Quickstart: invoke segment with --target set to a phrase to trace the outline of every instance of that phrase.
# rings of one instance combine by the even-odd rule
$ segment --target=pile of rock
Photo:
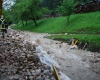
[[[35,44],[23,40],[25,39],[20,36],[20,32],[11,30],[9,30],[7,34],[6,33],[5,38],[2,38],[1,34],[0,37],[0,74],[1,80],[55,80],[54,75],[53,77],[53,73],[50,67],[46,65],[41,63],[37,55],[35,55],[35,48],[36,48]]]

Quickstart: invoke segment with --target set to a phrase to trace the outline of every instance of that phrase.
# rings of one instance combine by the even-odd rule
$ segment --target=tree
[[[12,8],[13,15],[16,15],[17,17],[17,19],[21,19],[23,21],[21,22],[26,21],[26,24],[28,20],[31,19],[33,20],[36,26],[37,26],[36,18],[38,17],[38,13],[40,10],[40,6],[39,8],[40,2],[40,0],[16,0],[16,2],[14,6]]]
[[[49,14],[50,12],[50,10],[48,8],[44,7],[41,8],[43,14],[46,15],[44,14]]]
[[[42,0],[41,6],[44,7],[46,7],[50,10],[54,10],[58,7],[56,6],[60,6],[62,1],[64,0]]]
[[[58,10],[62,15],[67,16],[67,26],[69,23],[70,15],[74,13],[75,9],[75,6],[77,2],[76,0],[63,0],[63,1],[62,5],[58,7]]]
[[[15,0],[9,0],[11,1],[7,0],[0,0],[3,2],[2,5],[2,16],[3,14],[5,21],[6,19],[7,24],[12,23],[12,17],[11,10],[10,9],[12,5],[13,5]]]
[[[18,4],[16,4],[12,6],[11,9],[11,13],[13,17],[12,18],[13,22],[18,24],[18,23],[20,19],[21,9],[19,7],[21,6]]]
[[[75,11],[75,6],[81,3],[88,2],[90,0],[63,0],[62,4],[61,5],[60,7],[59,5],[57,11],[61,13],[63,16],[67,16],[67,26],[69,23],[70,15],[74,13]]]
[[[12,21],[10,10],[2,10],[2,11],[4,18],[8,25],[9,25],[10,21],[11,23]]]
[[[28,17],[29,13],[28,12],[30,11],[27,10],[23,12],[22,12],[20,16],[20,18],[22,21],[22,23],[24,27],[24,22],[23,21],[25,21],[26,23],[26,27],[27,25],[27,21],[29,20],[29,15]]]
[[[40,2],[40,0],[30,0],[29,6],[27,8],[29,9],[31,17],[37,27],[36,17],[38,16],[38,12],[40,11],[40,6],[39,8]]]

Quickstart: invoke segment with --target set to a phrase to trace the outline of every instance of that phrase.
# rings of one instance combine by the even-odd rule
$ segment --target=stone
[[[40,69],[36,69],[35,73],[36,77],[38,75],[40,75],[41,71]]]
[[[4,43],[0,41],[0,45],[1,47]]]
[[[25,72],[26,77],[27,76],[31,76],[32,74],[29,72]]]
[[[6,76],[8,77],[7,80],[9,79],[10,80],[45,80],[44,77],[46,76],[50,76],[49,71],[50,71],[49,67],[41,63],[38,56],[36,54],[35,56],[35,51],[36,47],[35,43],[32,43],[28,41],[22,40],[25,39],[21,36],[20,38],[20,32],[14,31],[15,30],[12,30],[8,31],[7,35],[6,34],[4,39],[0,38],[0,45],[1,43],[0,50],[0,80],[2,80],[1,77],[5,75]],[[7,36],[8,34],[10,36]],[[16,35],[17,34],[19,35]]]

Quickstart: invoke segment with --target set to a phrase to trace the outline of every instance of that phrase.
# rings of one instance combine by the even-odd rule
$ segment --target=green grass
[[[65,17],[51,18],[50,19],[43,19],[43,20],[39,20],[37,22],[38,23],[38,26],[36,27],[33,21],[30,21],[28,22],[28,26],[22,26],[22,24],[20,22],[17,27],[17,25],[11,28],[14,28],[14,29],[27,30],[32,32],[45,32],[45,33],[56,33],[59,32],[60,30],[63,29],[63,27],[66,25],[66,22],[64,22],[66,19]],[[63,26],[62,25],[63,25]],[[61,26],[62,26],[62,27]]]
[[[93,42],[97,42],[96,46],[97,45],[100,45],[97,43],[100,43],[100,36],[99,35],[95,35],[83,34],[69,34],[67,35],[56,35],[48,36],[48,38],[54,39],[58,39],[56,38],[61,39],[62,39],[66,41],[70,41],[68,40],[72,38],[72,37],[79,40],[84,41],[91,42],[95,43]]]
[[[28,26],[22,26],[21,22],[17,25],[19,26],[15,26],[12,28],[23,30],[27,30],[32,32],[36,32],[51,33],[67,33],[65,32],[70,33],[80,33],[95,34],[100,34],[100,12],[91,12],[93,13],[79,14],[71,15],[69,24],[67,27],[67,19],[66,17],[62,17],[52,18],[40,20],[37,21],[38,25],[37,28],[35,25],[33,21],[29,21],[28,24]]]
[[[88,33],[93,34],[100,34],[100,12],[95,12],[91,13],[83,14],[74,15],[71,17],[69,26],[64,29],[69,31],[67,32],[70,32],[73,33],[71,32],[76,33],[86,33],[90,34]]]
[[[91,51],[100,52],[100,36],[98,35],[82,34],[70,34],[66,35],[54,35],[46,37],[51,39],[63,41],[69,43],[69,42],[72,38],[72,37],[78,40],[78,41],[83,43],[82,47],[83,46],[84,46],[85,43],[88,43],[88,45],[87,49]]]

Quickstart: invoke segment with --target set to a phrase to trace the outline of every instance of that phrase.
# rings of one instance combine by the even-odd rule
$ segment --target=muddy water
[[[73,80],[100,80],[100,53],[95,53],[87,51],[80,50],[74,49],[70,50],[70,45],[69,45],[66,43],[61,43],[60,41],[56,41],[44,38],[42,38],[48,34],[30,33],[32,32],[23,32],[22,35],[25,36],[25,40],[31,41],[31,42],[35,40],[39,39],[40,42],[39,43],[44,49],[45,50],[47,51],[49,55],[57,61],[61,67],[62,72],[63,72]],[[96,61],[98,62],[95,62]]]

